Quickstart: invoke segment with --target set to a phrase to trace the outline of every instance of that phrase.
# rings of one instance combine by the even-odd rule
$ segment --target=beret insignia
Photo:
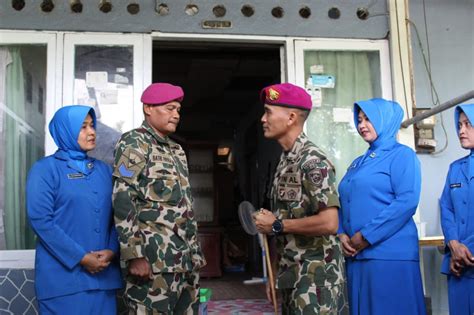
[[[280,93],[276,90],[272,88],[269,88],[268,90],[267,97],[269,100],[274,101],[279,99],[280,95]]]

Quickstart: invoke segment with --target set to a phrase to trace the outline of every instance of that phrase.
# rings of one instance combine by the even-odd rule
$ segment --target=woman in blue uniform
[[[447,247],[442,266],[442,272],[448,276],[448,294],[450,315],[474,314],[474,188],[474,184],[470,184],[474,177],[474,128],[470,122],[474,122],[474,104],[458,105],[455,110],[455,124],[462,148],[470,150],[470,154],[454,162],[450,166],[442,195],[440,200],[441,218],[441,223]]]
[[[88,157],[87,152],[95,148],[95,131],[96,121],[94,109],[86,106],[75,105],[61,108],[55,114],[49,125],[49,131],[59,149],[53,154],[37,161],[29,172],[27,184],[27,210],[30,223],[38,238],[36,249],[35,274],[35,285],[40,314],[116,314],[115,292],[122,286],[120,271],[117,261],[118,241],[113,222],[111,201],[112,185],[111,168],[103,162]]]
[[[339,186],[340,201],[341,201],[339,234],[346,260],[349,303],[351,314],[371,315],[388,314],[401,315],[426,314],[419,263],[417,228],[412,218],[415,213],[419,200],[421,179],[419,162],[414,151],[408,147],[397,142],[396,137],[404,112],[398,103],[378,98],[354,103],[354,121],[360,135],[369,144],[369,148],[365,154],[355,159],[348,169]]]

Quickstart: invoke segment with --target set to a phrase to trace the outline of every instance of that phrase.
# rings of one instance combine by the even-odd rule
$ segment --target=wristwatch
[[[272,231],[275,235],[279,235],[283,233],[283,230],[284,228],[282,220],[278,219],[277,219],[273,222],[272,227]]]

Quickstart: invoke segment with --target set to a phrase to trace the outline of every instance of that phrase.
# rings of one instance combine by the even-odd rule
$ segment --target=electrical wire
[[[405,80],[403,63],[401,49],[400,40],[401,42],[400,34],[399,19],[398,12],[398,8],[397,1],[395,1],[396,22],[397,32],[398,45],[400,64],[401,74],[403,87],[403,91],[405,100],[405,107],[407,115],[407,118],[409,118],[408,100],[406,92],[406,84]]]
[[[427,73],[430,85],[430,90],[431,92],[433,105],[439,105],[439,98],[435,87],[432,78],[431,70],[427,60],[426,56],[416,24],[412,21],[408,19],[407,18],[407,22],[411,24],[414,28],[418,43],[421,53],[425,68],[425,69]],[[448,142],[447,134],[446,129],[444,125],[444,121],[442,113],[440,113],[441,118],[440,120],[443,132],[444,132],[445,138],[446,139],[445,144],[441,150],[432,152],[431,154],[438,154],[442,152],[447,148]],[[435,104],[435,102],[433,98],[433,96],[435,96],[437,100],[437,104]]]
[[[435,106],[440,105],[439,96],[433,82],[431,70],[431,61],[429,39],[428,33],[427,20],[426,7],[425,0],[423,0],[423,17],[425,30],[425,34],[427,45],[427,59],[416,24],[408,18],[406,19],[413,27],[415,31],[426,71],[428,75],[430,86],[430,92],[432,104]],[[431,152],[432,155],[440,154],[447,149],[449,142],[448,135],[444,123],[444,119],[443,112],[439,113],[440,117],[440,121],[445,140],[445,144],[441,149],[437,151]],[[404,70],[402,61],[401,50],[400,44],[398,46],[399,49],[400,63],[403,85],[404,89],[405,107],[407,114],[407,118],[411,118],[408,115],[408,101],[406,91],[405,89],[406,85],[404,74]],[[398,6],[396,0],[395,2],[397,34],[398,42],[400,43],[400,36],[399,29],[398,10]],[[368,18],[383,15],[388,15],[388,13],[379,13],[375,14],[369,14]],[[373,6],[377,1],[371,0],[367,6],[368,9]]]
[[[389,13],[387,12],[383,12],[385,13],[370,13],[368,17],[367,17],[368,19],[371,18],[379,16],[389,16]]]
[[[423,13],[425,32],[426,40],[427,44],[428,60],[428,64],[430,76],[430,82],[431,90],[430,88],[431,97],[433,105],[440,105],[439,97],[435,87],[432,81],[431,72],[431,64],[430,49],[428,32],[427,21],[426,7],[425,0],[423,0]],[[445,143],[442,149],[430,153],[434,155],[441,153],[447,149],[449,142],[448,135],[444,123],[444,119],[443,112],[440,112],[440,119],[441,125],[445,138]],[[434,94],[436,97],[436,102],[434,99]]]
[[[427,73],[430,85],[430,91],[432,104],[435,106],[440,105],[439,96],[438,94],[432,78],[430,56],[429,39],[428,32],[426,11],[425,4],[425,0],[423,0],[423,7],[424,23],[427,46],[428,57],[427,57],[422,44],[418,29],[415,23],[409,19],[406,21],[413,26],[418,41],[418,45],[420,49],[425,68]],[[444,120],[443,111],[440,114],[440,121],[445,140],[443,147],[439,150],[429,153],[432,155],[436,155],[441,153],[447,149],[449,142],[448,135],[445,127]]]
[[[435,155],[436,155],[441,153],[447,149],[449,141],[447,132],[445,127],[444,122],[443,112],[440,112],[440,114],[441,120],[440,118],[441,125],[445,138],[445,143],[442,149],[435,151],[430,154]]]
[[[428,33],[427,19],[426,10],[425,0],[423,0],[423,17],[424,21],[425,35],[427,47],[428,61],[428,65],[429,73],[431,73],[431,60],[430,47]],[[439,97],[434,86],[435,85],[431,85],[430,93],[431,93],[432,102],[435,106],[440,104]],[[435,92],[436,96],[436,102],[433,98],[433,91]],[[430,79],[431,81],[431,76]]]

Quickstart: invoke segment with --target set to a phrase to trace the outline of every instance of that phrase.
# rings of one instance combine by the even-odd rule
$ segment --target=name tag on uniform
[[[154,154],[151,156],[151,160],[154,162],[162,162],[173,163],[173,160],[171,158],[164,156],[162,156]]]
[[[461,187],[461,183],[452,183],[454,184],[450,184],[450,188],[460,188]]]
[[[68,179],[80,179],[85,177],[84,174],[80,173],[73,173],[71,174],[67,174]]]

